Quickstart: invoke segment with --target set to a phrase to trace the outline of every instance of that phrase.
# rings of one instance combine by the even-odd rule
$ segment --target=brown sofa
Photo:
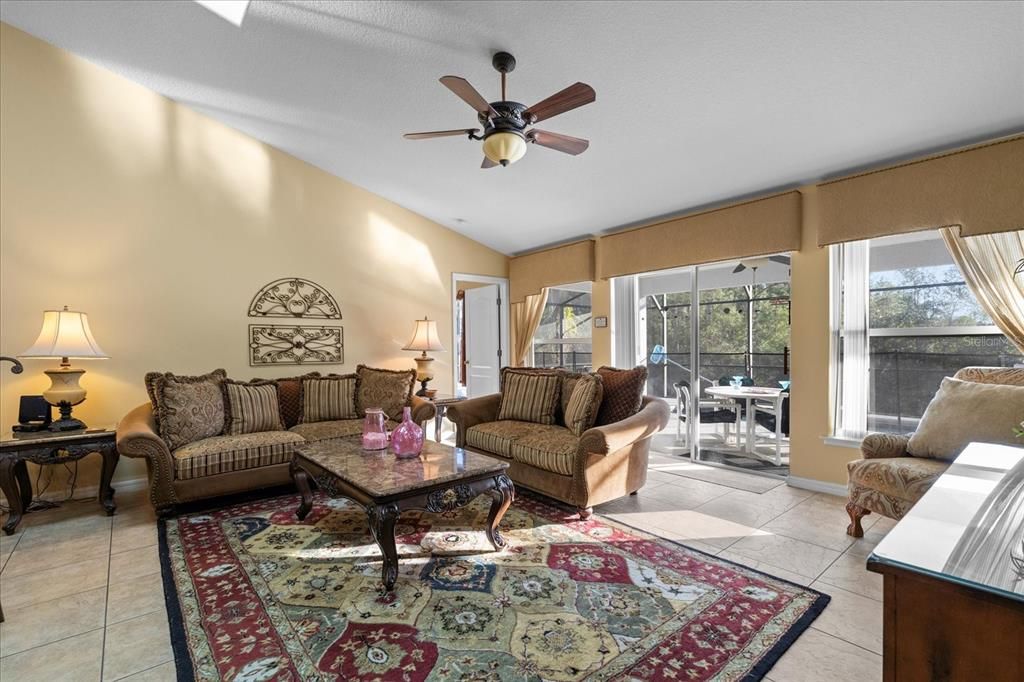
[[[861,444],[862,458],[848,463],[848,503],[846,507],[850,520],[847,530],[848,536],[863,537],[862,518],[872,512],[897,520],[902,518],[946,470],[952,462],[940,459],[911,456],[907,451],[910,435],[873,433],[866,435]],[[978,383],[1024,386],[1024,369],[981,367],[968,367],[957,371],[953,378]]]
[[[517,485],[536,491],[576,507],[582,519],[591,516],[593,506],[636,492],[645,485],[651,437],[668,425],[670,412],[666,402],[646,396],[638,413],[619,422],[590,428],[577,438],[567,427],[496,419],[502,394],[494,394],[461,402],[447,408],[447,416],[457,426],[456,439],[457,445],[510,461],[509,475]]]
[[[146,403],[130,411],[119,423],[116,432],[117,451],[123,456],[146,459],[152,506],[162,515],[173,513],[176,504],[290,483],[288,468],[294,448],[301,443],[361,434],[362,419],[352,419],[299,424],[284,431],[271,431],[238,435],[221,435],[190,443],[171,451],[157,432],[152,404]],[[412,396],[412,420],[421,425],[434,418],[435,406],[429,401]],[[390,421],[388,428],[394,428],[397,424]]]

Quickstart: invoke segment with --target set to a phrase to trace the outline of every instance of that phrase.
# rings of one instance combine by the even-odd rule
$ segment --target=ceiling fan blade
[[[485,156],[481,165],[481,169],[485,169],[492,168],[498,165]]]
[[[744,271],[747,267],[742,263],[741,263],[736,266],[732,272],[734,274]]]
[[[479,128],[473,128],[469,129],[465,129],[438,131],[409,133],[402,135],[406,139],[415,140],[424,139],[475,134],[479,132]]]
[[[527,138],[538,145],[554,149],[561,152],[573,155],[577,155],[588,149],[589,145],[588,140],[536,129],[532,129],[527,135]]]
[[[528,108],[524,113],[528,119],[535,123],[552,117],[595,101],[596,94],[592,87],[582,82],[578,82]]]
[[[498,114],[476,89],[466,80],[460,77],[448,75],[439,79],[441,83],[469,105],[476,111],[489,117],[494,116]]]
[[[785,265],[790,265],[791,261],[791,258],[787,256],[770,256],[768,260],[777,263]]]

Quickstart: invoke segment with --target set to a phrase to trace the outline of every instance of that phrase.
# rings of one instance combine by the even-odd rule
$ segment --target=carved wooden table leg
[[[513,500],[515,495],[514,486],[510,478],[503,474],[494,478],[495,487],[490,492],[492,499],[492,504],[489,512],[486,533],[489,540],[495,549],[499,550],[505,547],[506,541],[501,535],[499,528],[500,522]]]
[[[115,470],[119,460],[119,454],[115,446],[114,447],[104,448],[100,451],[103,460],[100,485],[100,501],[108,516],[113,515],[116,511],[116,504],[114,500],[115,489],[111,485],[111,481]]]
[[[22,511],[27,512],[33,498],[33,492],[30,478],[27,467],[27,463],[23,460],[18,460],[14,467],[14,473],[21,495]]]
[[[372,505],[367,507],[367,515],[371,532],[383,555],[382,576],[383,591],[388,592],[392,591],[397,580],[398,570],[398,558],[394,528],[400,512],[397,504],[389,503],[380,506]]]
[[[312,494],[309,477],[308,473],[296,464],[294,460],[290,463],[290,472],[294,482],[301,495],[301,501],[298,509],[296,515],[299,520],[304,520],[312,508]]]
[[[25,506],[22,499],[20,486],[16,477],[15,470],[18,462],[13,458],[0,459],[0,486],[7,500],[10,509],[10,513],[7,521],[2,527],[7,536],[13,534],[21,519]]]

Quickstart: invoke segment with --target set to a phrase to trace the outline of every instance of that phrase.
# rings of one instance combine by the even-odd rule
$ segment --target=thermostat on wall
[[[606,328],[608,325],[608,319],[606,316],[594,317],[594,328]]]

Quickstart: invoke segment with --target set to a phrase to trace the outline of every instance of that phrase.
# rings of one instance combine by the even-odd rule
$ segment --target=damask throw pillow
[[[362,416],[367,408],[380,407],[391,420],[401,421],[403,408],[411,405],[416,373],[416,369],[402,370],[393,370],[373,368],[363,365],[357,365],[357,375],[355,400],[358,416]]]
[[[224,395],[225,418],[224,434],[235,435],[284,430],[280,408],[278,386],[274,381],[256,381],[249,383],[226,379],[220,383]]]
[[[159,428],[159,420],[156,389],[156,380],[162,377],[170,377],[180,379],[202,379],[206,380],[223,379],[227,377],[226,369],[216,369],[205,375],[189,376],[179,376],[169,372],[148,372],[144,377],[144,384],[153,409],[155,422]]]
[[[604,366],[598,369],[597,373],[601,376],[603,384],[603,397],[596,423],[598,426],[610,424],[623,420],[637,413],[642,405],[644,387],[647,379],[648,371],[645,366],[640,366],[630,369],[620,369]]]
[[[309,423],[359,418],[360,415],[356,408],[355,400],[357,379],[357,374],[331,375],[327,377],[303,379],[302,386],[300,423]]]
[[[223,432],[225,423],[224,400],[220,384],[225,378],[215,372],[210,375],[194,377],[178,377],[168,373],[154,380],[154,391],[157,407],[155,412],[160,436],[172,451],[191,442],[218,435]]]
[[[572,383],[572,391],[564,411],[565,426],[576,436],[580,436],[596,422],[603,395],[603,384],[602,377],[596,373],[580,374]]]
[[[501,370],[501,396],[497,419],[520,421],[549,425],[556,424],[556,413],[559,408],[563,371],[554,370],[523,369],[506,367]]]

